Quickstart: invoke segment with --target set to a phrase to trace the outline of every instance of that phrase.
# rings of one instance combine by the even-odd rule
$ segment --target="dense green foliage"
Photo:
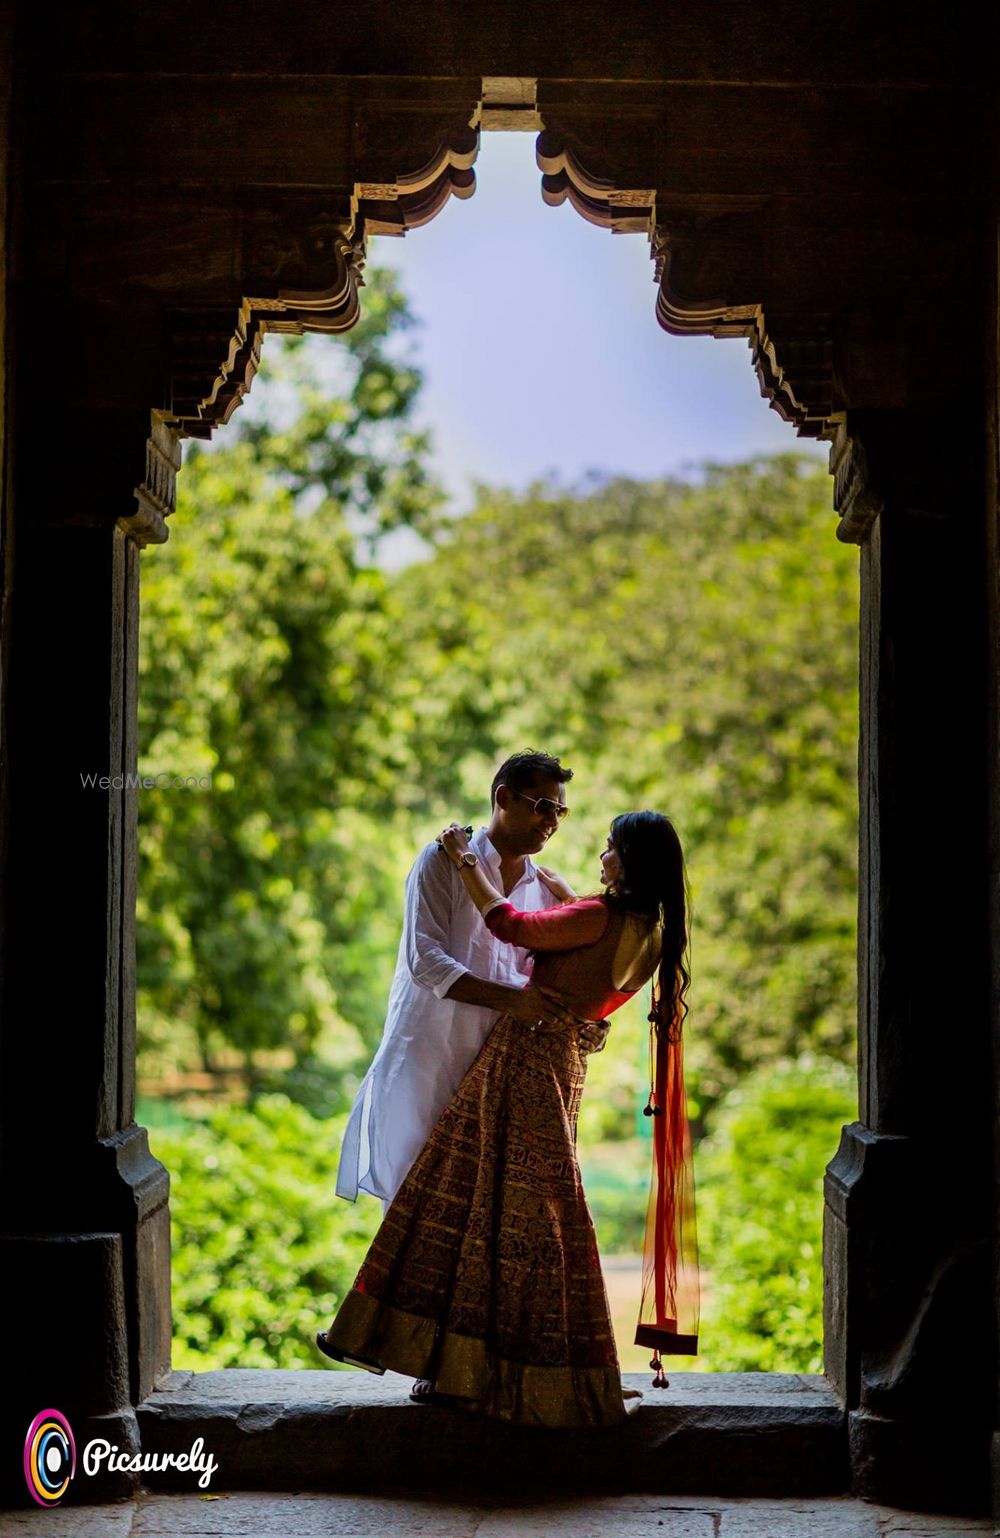
[[[857,1115],[856,1075],[842,1065],[805,1056],[797,1061],[757,1069],[720,1106],[712,1134],[699,1146],[697,1208],[701,1254],[710,1282],[702,1323],[704,1354],[698,1366],[713,1371],[781,1371],[822,1372],[822,1246],[824,1169],[837,1150],[841,1127]]]
[[[343,1117],[321,1122],[282,1095],[261,1095],[252,1111],[237,1107],[219,1107],[201,1124],[151,1133],[151,1146],[171,1172],[173,1344],[173,1368],[203,1370],[233,1366],[260,1367],[323,1366],[313,1340],[348,1290],[381,1216],[380,1204],[367,1199],[351,1205],[334,1194]]]
[[[139,925],[140,1027],[144,1046],[173,1061],[229,1046],[242,1052],[252,1082],[265,1082],[261,1049],[285,1049],[295,1067],[288,1089],[318,1110],[343,1108],[378,1033],[397,940],[402,878],[413,853],[447,817],[482,820],[494,764],[514,746],[544,746],[575,767],[573,814],[549,854],[583,890],[597,886],[597,855],[613,813],[641,804],[670,811],[685,840],[693,903],[689,1086],[704,1114],[752,1066],[812,1048],[847,1061],[852,1053],[856,868],[856,561],[828,535],[828,477],[792,455],[706,471],[703,484],[613,482],[576,495],[543,486],[524,498],[484,491],[477,511],[438,533],[432,556],[392,578],[360,562],[347,505],[329,494],[309,508],[294,478],[320,455],[315,440],[338,426],[341,402],[330,398],[324,416],[307,360],[297,362],[293,396],[301,415],[270,437],[262,428],[188,464],[171,544],[145,568],[142,674],[143,770],[212,773],[212,792],[166,792],[142,805]],[[631,1133],[635,1051],[625,1051],[622,1089],[606,1098],[603,1137]]]
[[[543,484],[520,496],[486,487],[465,519],[446,520],[426,468],[428,443],[411,425],[421,374],[398,349],[408,310],[390,277],[371,275],[364,322],[340,346],[271,342],[252,405],[212,449],[189,448],[169,544],[144,559],[140,710],[141,772],[211,776],[211,789],[142,792],[138,921],[140,1071],[149,1089],[180,1072],[238,1062],[256,1114],[231,1105],[181,1131],[165,1126],[153,1140],[173,1173],[177,1365],[317,1364],[310,1334],[347,1286],[378,1218],[373,1201],[351,1208],[332,1194],[343,1115],[379,1036],[398,941],[403,878],[415,851],[448,819],[485,821],[494,765],[514,748],[543,747],[573,766],[572,813],[546,855],[583,891],[597,889],[597,857],[613,814],[640,805],[670,812],[686,845],[693,941],[685,1061],[697,1150],[703,1258],[712,1278],[703,1365],[815,1370],[818,1315],[817,1184],[851,1106],[845,1076],[853,1051],[856,872],[856,555],[831,537],[829,477],[793,454],[704,470],[693,482],[592,481],[577,491]],[[591,1057],[580,1123],[582,1149],[604,1149],[589,1190],[603,1249],[633,1250],[641,1239],[648,1175],[641,1150],[647,1007],[640,998],[617,1015],[606,1052]],[[393,575],[376,563],[381,536],[405,525],[424,536],[428,556]]]
[[[218,452],[189,450],[171,542],[144,566],[140,709],[141,772],[211,776],[211,790],[154,791],[140,810],[138,945],[140,1043],[148,1063],[176,1065],[196,1054],[207,1067],[224,1045],[242,1053],[252,1087],[260,1049],[290,1049],[300,1079],[321,1070],[328,1109],[342,1099],[342,1076],[377,1032],[395,937],[392,932],[400,871],[386,842],[373,859],[372,813],[393,822],[396,767],[384,748],[392,732],[391,674],[399,658],[387,617],[385,579],[358,559],[356,533],[376,534],[407,519],[424,528],[436,497],[421,468],[422,439],[399,429],[395,459],[373,460],[372,433],[407,420],[419,376],[385,356],[386,337],[407,318],[402,300],[387,280],[370,285],[366,322],[347,338],[352,390],[341,398],[325,395],[308,355],[295,346],[273,353],[269,373],[275,408],[291,397],[290,421],[270,429],[251,418]]]

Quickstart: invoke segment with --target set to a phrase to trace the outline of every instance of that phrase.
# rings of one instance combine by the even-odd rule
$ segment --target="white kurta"
[[[336,1192],[353,1202],[359,1190],[381,1197],[385,1206],[390,1204],[418,1153],[479,1052],[498,1016],[497,1011],[444,998],[449,987],[466,972],[480,979],[522,988],[528,981],[528,952],[496,940],[486,928],[453,863],[434,842],[420,852],[406,881],[404,922],[382,1041],[355,1098],[342,1145]],[[556,901],[528,858],[523,876],[508,896],[518,909],[533,911],[554,906]],[[500,891],[500,857],[482,827],[469,842]]]

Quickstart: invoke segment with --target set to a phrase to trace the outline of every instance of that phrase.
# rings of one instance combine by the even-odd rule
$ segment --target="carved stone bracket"
[[[619,233],[646,233],[650,240],[659,290],[655,314],[661,326],[673,335],[747,336],[762,393],[779,414],[805,436],[830,437],[835,423],[833,348],[827,316],[809,315],[809,331],[803,335],[802,318],[765,311],[761,303],[732,297],[753,292],[757,284],[756,265],[769,240],[767,201],[757,197],[695,195],[658,205],[655,188],[619,189],[610,178],[589,170],[561,132],[548,128],[537,139],[536,158],[542,173],[542,198],[550,207],[569,201],[587,221]]]
[[[135,488],[135,510],[118,524],[141,547],[168,539],[167,520],[176,506],[175,477],[181,463],[181,439],[210,437],[215,428],[227,423],[249,390],[258,369],[264,336],[269,332],[337,334],[358,321],[366,242],[371,234],[402,235],[432,219],[452,196],[468,198],[476,188],[473,167],[479,144],[479,132],[468,124],[477,117],[478,108],[445,134],[421,169],[384,181],[358,181],[349,196],[287,190],[273,196],[257,190],[242,216],[239,254],[242,300],[233,308],[176,308],[169,313],[169,382],[163,408],[152,413],[144,479]]]
[[[336,333],[350,328],[358,319],[363,247],[350,235],[350,214],[339,223],[327,204],[300,205],[293,216],[257,205],[246,219],[243,247],[244,271],[251,275],[247,292],[237,310],[175,310],[171,316],[171,366],[169,406],[166,416],[181,436],[209,438],[214,429],[228,422],[250,388],[259,366],[263,337],[269,331],[299,334],[309,331]]]
[[[169,404],[162,418],[182,437],[209,437],[215,428],[228,422],[250,387],[258,367],[265,333],[339,333],[350,329],[358,319],[367,237],[376,234],[400,236],[432,219],[452,196],[468,198],[476,187],[472,166],[480,145],[478,132],[464,123],[451,131],[422,168],[384,182],[358,181],[350,197],[321,198],[314,194],[285,192],[275,199],[258,194],[243,219],[241,270],[244,297],[236,311],[212,309],[176,310],[171,314],[171,368]]]
[[[828,317],[821,315],[812,316],[813,327],[807,335],[802,335],[802,319],[759,309],[749,333],[753,364],[759,380],[762,394],[783,419],[795,427],[800,436],[830,439],[839,416],[834,403],[833,342]]]
[[[230,311],[205,309],[172,312],[172,346],[169,417],[182,436],[209,437],[213,428],[227,422],[249,388],[259,363],[263,330],[262,315],[254,313],[253,302],[245,299],[234,316]]]
[[[353,228],[362,247],[369,236],[379,234],[402,236],[409,230],[429,223],[453,196],[463,200],[472,196],[475,190],[474,164],[479,148],[479,133],[477,129],[464,125],[453,130],[419,171],[401,176],[389,183],[359,181],[355,187],[356,209]]]
[[[118,524],[141,549],[151,543],[164,543],[168,537],[166,520],[176,509],[176,475],[181,465],[182,452],[178,433],[163,420],[162,414],[153,412],[150,433],[146,446],[146,473],[143,481],[135,487],[136,510],[129,516],[120,517]]]
[[[658,211],[667,221],[656,225],[652,238],[659,290],[655,314],[663,329],[674,335],[746,336],[762,393],[772,407],[803,436],[830,438],[835,420],[833,345],[828,316],[810,313],[806,332],[802,316],[782,313],[757,302],[734,302],[729,295],[752,292],[756,281],[752,267],[768,241],[767,210],[760,199],[727,197],[714,199],[699,198],[680,208]]]
[[[883,510],[884,500],[873,483],[865,446],[860,434],[849,432],[846,419],[837,425],[830,453],[830,470],[834,477],[834,507],[842,515],[836,536],[844,542],[863,544],[873,524]]]
[[[889,501],[910,519],[938,523],[954,515],[955,488],[962,485],[973,455],[968,438],[968,424],[960,402],[947,407],[901,410],[848,410],[833,427],[829,467],[835,479],[834,505],[842,517],[836,534],[844,542],[864,544],[873,525]]]
[[[547,206],[558,206],[567,200],[589,222],[618,233],[647,233],[651,232],[656,193],[650,189],[619,189],[609,180],[585,170],[574,152],[557,132],[547,129],[540,134],[536,143],[536,161],[542,173],[542,197]]]

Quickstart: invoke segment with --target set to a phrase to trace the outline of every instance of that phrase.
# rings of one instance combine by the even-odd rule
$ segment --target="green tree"
[[[230,1367],[321,1367],[330,1364],[315,1351],[314,1333],[326,1324],[349,1289],[382,1216],[377,1203],[368,1199],[352,1205],[334,1195],[343,1117],[319,1122],[283,1095],[261,1095],[252,1112],[235,1106],[217,1108],[205,1122],[151,1134],[155,1152],[171,1170],[173,1367],[200,1371]]]
[[[714,1371],[822,1372],[822,1249],[824,1169],[837,1150],[842,1125],[857,1116],[856,1077],[846,1066],[808,1055],[755,1070],[720,1105],[711,1136],[701,1143],[697,1157],[697,1203],[700,1258],[709,1280],[701,1332],[702,1368]]]
[[[218,1108],[203,1122],[152,1131],[153,1150],[171,1169],[174,1367],[198,1370],[236,1366],[321,1366],[312,1343],[314,1330],[325,1324],[347,1292],[382,1217],[377,1204],[366,1197],[351,1205],[333,1195],[344,1117],[318,1121],[282,1095],[263,1095],[251,1111],[231,1106]],[[842,1065],[807,1055],[755,1071],[718,1108],[714,1130],[696,1152],[697,1220],[704,1293],[698,1370],[820,1372],[821,1364],[823,1170],[837,1148],[841,1126],[856,1114],[855,1076]],[[641,1246],[649,1168],[642,1154],[616,1167],[592,1158],[585,1177],[588,1197],[604,1253]]]
[[[703,484],[613,482],[579,494],[539,486],[525,497],[483,489],[475,512],[440,537],[434,560],[404,572],[393,587],[409,665],[397,684],[415,753],[436,791],[441,814],[473,814],[498,756],[527,742],[559,753],[578,771],[571,790],[575,812],[549,854],[585,891],[598,885],[596,856],[614,812],[648,804],[673,814],[685,845],[693,897],[693,981],[688,1058],[692,1094],[705,1113],[752,1065],[814,1048],[847,1061],[853,1052],[856,883],[857,560],[830,534],[830,480],[810,462],[790,455],[705,470]],[[619,1125],[626,1136],[632,1119],[619,1099]]]
[[[365,320],[343,342],[339,395],[322,383],[316,350],[294,341],[268,354],[262,374],[274,421],[246,418],[216,450],[190,449],[168,544],[143,563],[139,766],[144,775],[210,775],[211,790],[148,790],[140,806],[138,932],[140,1046],[168,1057],[196,1049],[207,1068],[222,1045],[240,1050],[251,1089],[261,1049],[289,1048],[306,1068],[320,1056],[337,1070],[331,1093],[374,1036],[381,1020],[399,880],[394,842],[394,790],[402,765],[395,757],[389,682],[400,655],[387,611],[385,579],[359,558],[359,539],[369,544],[401,524],[427,530],[440,496],[425,470],[427,440],[408,425],[421,376],[391,350],[396,333],[409,322],[404,301],[388,276],[375,273],[368,284]]]

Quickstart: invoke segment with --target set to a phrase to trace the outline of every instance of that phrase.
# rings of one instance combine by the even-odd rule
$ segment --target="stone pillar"
[[[5,798],[11,902],[7,913],[0,1063],[2,1147],[0,1245],[10,1328],[6,1345],[3,1482],[18,1487],[21,1446],[31,1417],[45,1407],[68,1415],[79,1445],[99,1435],[124,1448],[139,1445],[134,1408],[169,1367],[171,1333],[167,1172],[149,1151],[145,1130],[135,1125],[135,989],[134,932],[137,793],[122,781],[136,766],[137,656],[140,549],[144,520],[130,487],[149,493],[149,413],[107,410],[65,421],[41,411],[15,433],[13,548],[8,549],[9,571]],[[112,1491],[90,1479],[91,1496]]]
[[[859,958],[859,1119],[843,1129],[841,1145],[827,1170],[824,1249],[826,1370],[848,1406],[852,1471],[856,1492],[872,1499],[926,1509],[985,1510],[994,1377],[991,1355],[991,1094],[986,905],[986,831],[988,814],[986,594],[982,480],[976,436],[956,418],[888,411],[850,414],[833,458],[848,524],[853,501],[871,525],[862,547]]]
[[[983,328],[986,341],[987,405],[986,417],[987,551],[990,674],[988,715],[990,780],[989,797],[991,814],[989,831],[988,896],[991,960],[991,1017],[993,1048],[993,1151],[995,1234],[994,1243],[994,1284],[996,1309],[1000,1310],[1000,198],[996,174],[991,181],[995,192],[986,218],[990,273],[987,325]],[[1000,1531],[1000,1375],[998,1371],[992,1452],[993,1516]],[[1000,114],[995,96],[990,119],[993,168],[996,172],[1000,157],[994,141]],[[997,1344],[997,1365],[1000,1370],[1000,1315],[995,1316],[994,1340]]]

